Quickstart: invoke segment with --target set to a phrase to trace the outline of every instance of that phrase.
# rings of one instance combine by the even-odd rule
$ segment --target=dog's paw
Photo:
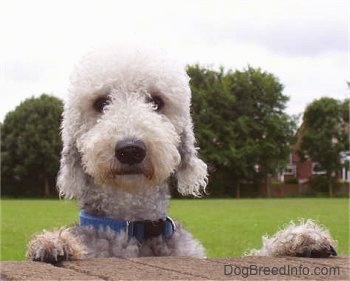
[[[302,250],[304,251],[300,253],[296,253],[296,256],[299,257],[321,258],[326,258],[332,256],[337,256],[337,252],[336,251],[332,245],[328,244],[329,245],[324,245],[324,246],[313,249],[311,248],[307,248],[307,247]]]
[[[335,249],[336,245],[336,241],[334,241],[329,232],[326,228],[317,224],[311,220],[307,220],[306,222],[302,221],[297,225],[291,223],[286,229],[282,231],[280,237],[275,237],[278,239],[287,246],[284,250],[291,256],[305,257],[316,258],[325,258],[331,256],[336,256],[337,254]]]
[[[35,261],[50,263],[57,263],[66,260],[72,260],[81,258],[84,253],[82,245],[78,242],[76,238],[64,230],[51,232],[45,231],[39,234],[35,235],[28,245],[27,255],[27,259]]]
[[[324,258],[337,255],[335,248],[336,246],[336,241],[331,236],[328,230],[311,220],[301,221],[297,224],[292,222],[283,229],[279,231],[271,237],[263,236],[263,247],[258,250],[251,250],[247,255],[270,256],[278,257],[285,256],[305,257],[316,258]]]
[[[64,244],[59,241],[52,241],[44,239],[40,239],[34,238],[34,240],[30,243],[27,255],[27,258],[36,261],[51,263],[54,263],[69,259],[69,253],[68,249]]]

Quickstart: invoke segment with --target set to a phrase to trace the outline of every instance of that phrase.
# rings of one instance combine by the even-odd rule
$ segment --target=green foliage
[[[283,181],[287,184],[298,184],[298,179],[293,177],[294,178],[288,178],[284,180],[286,181]]]
[[[326,176],[323,175],[319,175],[312,178],[311,187],[312,185],[312,190],[316,192],[317,193],[323,193],[327,194],[328,188],[328,180]]]
[[[332,98],[325,97],[314,101],[306,108],[303,119],[303,125],[300,132],[301,138],[300,149],[299,153],[304,158],[309,157],[316,162],[326,171],[326,175],[328,180],[330,197],[332,194],[332,174],[340,169],[342,165],[340,158],[340,153],[349,150],[348,144],[349,140],[349,100],[339,101]]]
[[[210,70],[196,66],[188,66],[188,73],[191,78],[192,102],[192,115],[194,120],[196,136],[203,156],[208,164],[212,173],[219,169],[231,188],[241,182],[252,181],[259,182],[269,174],[275,173],[278,169],[282,169],[290,151],[290,142],[294,133],[295,123],[284,111],[288,97],[282,94],[283,87],[275,76],[262,70],[249,67],[245,70],[225,73],[222,67],[219,71]],[[228,189],[226,192],[232,194]]]
[[[273,234],[291,220],[296,221],[300,218],[312,218],[329,228],[332,235],[338,242],[337,250],[339,255],[349,255],[349,215],[346,211],[349,207],[349,199],[326,199],[256,199],[234,200],[230,199],[210,200],[201,199],[191,200],[171,200],[169,215],[173,218],[183,223],[184,227],[203,243],[207,251],[207,255],[211,258],[217,257],[240,256],[249,248],[257,248],[261,246],[261,236],[266,233]],[[78,218],[78,210],[76,201],[50,200],[1,200],[2,221],[0,246],[1,260],[23,260],[27,244],[33,234],[46,229],[48,230],[77,222]]]
[[[31,98],[26,100],[22,103],[13,111],[8,113],[5,118],[2,128],[1,159],[2,173],[2,177],[5,188],[1,194],[21,195],[22,196],[26,194],[31,196],[40,195],[50,195],[49,185],[53,191],[54,183],[59,165],[60,150],[62,145],[59,131],[61,115],[63,108],[62,101],[54,97],[43,94],[38,98]]]

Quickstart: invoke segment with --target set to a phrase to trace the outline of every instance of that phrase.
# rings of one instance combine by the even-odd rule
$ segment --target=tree
[[[59,130],[61,116],[63,109],[62,101],[57,98],[43,94],[38,98],[31,98],[26,100],[6,115],[2,128],[1,159],[3,185],[6,187],[4,191],[16,196],[29,195],[42,195],[49,196],[52,192],[59,165],[60,150],[62,145]]]
[[[342,102],[332,98],[324,97],[314,101],[308,105],[304,113],[303,120],[303,124],[300,131],[301,139],[299,153],[302,159],[309,157],[315,162],[317,162],[326,172],[326,176],[328,184],[329,196],[333,197],[333,176],[341,167],[340,154],[348,150],[349,118],[349,100],[347,99]]]
[[[204,69],[197,66],[189,66],[188,71],[191,81],[191,86],[193,98],[192,107],[196,133],[202,154],[213,170],[218,171],[225,177],[229,177],[231,184],[235,185],[236,194],[238,198],[240,191],[240,182],[260,182],[283,167],[290,152],[290,140],[293,134],[295,126],[293,121],[284,111],[288,98],[282,94],[283,87],[275,76],[262,70],[249,67],[242,71],[229,71],[225,73],[222,67],[218,72],[212,70]]]

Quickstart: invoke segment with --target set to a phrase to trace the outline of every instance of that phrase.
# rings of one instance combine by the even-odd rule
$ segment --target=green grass
[[[240,200],[222,199],[171,200],[169,215],[182,222],[189,231],[204,244],[209,257],[241,256],[246,249],[260,247],[262,234],[272,234],[289,221],[301,218],[311,218],[327,226],[338,243],[338,254],[343,255],[349,255],[349,199],[244,199]],[[44,229],[50,229],[71,224],[77,221],[78,209],[75,201],[41,200],[1,200],[1,260],[24,260],[26,245],[33,234]]]
[[[314,198],[312,199],[248,199],[234,200],[230,199],[208,200],[190,200],[172,201],[171,206],[170,214],[184,222],[184,226],[196,236],[204,245],[207,251],[207,256],[212,257],[241,256],[247,249],[256,248],[260,248],[261,244],[261,236],[265,234],[271,235],[281,228],[285,224],[292,220],[296,221],[301,218],[311,218],[324,225],[328,228],[335,239],[338,240],[338,254],[349,255],[350,251],[349,246],[349,199],[322,199]]]

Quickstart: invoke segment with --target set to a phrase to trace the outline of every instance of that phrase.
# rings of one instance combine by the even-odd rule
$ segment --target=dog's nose
[[[122,163],[131,165],[141,163],[144,159],[146,155],[146,147],[143,141],[139,140],[123,140],[118,142],[115,148],[115,157]]]

